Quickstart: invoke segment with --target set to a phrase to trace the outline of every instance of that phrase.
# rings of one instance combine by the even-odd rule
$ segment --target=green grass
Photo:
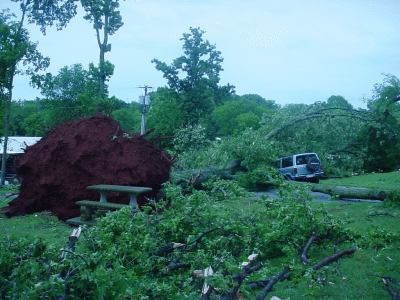
[[[19,216],[11,218],[6,218],[4,211],[0,211],[0,242],[4,242],[9,238],[11,239],[15,237],[24,238],[30,240],[34,240],[38,238],[42,238],[49,243],[55,243],[61,246],[68,242],[68,238],[72,231],[72,227],[60,221],[50,212],[42,212],[29,215]],[[9,185],[0,189],[0,208],[8,205],[8,204],[14,197],[6,198],[4,196],[8,194],[18,192],[18,186]]]
[[[392,190],[400,190],[400,172],[398,171],[389,173],[374,173],[355,176],[342,178],[321,180],[320,184],[336,186],[346,186],[355,187],[372,188]]]

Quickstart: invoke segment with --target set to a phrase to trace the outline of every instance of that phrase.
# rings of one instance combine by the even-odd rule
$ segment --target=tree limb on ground
[[[382,200],[382,201],[390,195],[390,190],[379,189],[359,188],[343,187],[339,187],[317,184],[316,184],[311,187],[312,192],[319,192],[339,197],[341,199],[345,198],[352,199],[363,199],[378,200]]]
[[[358,249],[354,248],[353,249],[349,249],[343,250],[337,253],[322,260],[316,264],[310,269],[315,270],[317,270],[323,267],[336,260],[342,256],[346,254],[351,254],[353,253]],[[305,269],[301,271],[302,276],[303,275],[306,273],[306,269]]]
[[[395,216],[387,212],[383,212],[381,213],[372,213],[367,215],[366,217],[382,216],[387,216],[395,218],[399,218],[399,216]]]
[[[220,300],[233,300],[238,292],[243,282],[247,276],[248,275],[258,270],[263,266],[262,263],[260,263],[253,267],[254,261],[253,259],[248,265],[244,267],[240,273],[234,276],[233,275],[233,280],[236,284],[235,286],[228,291],[225,292],[221,295]]]
[[[308,259],[307,254],[311,246],[311,245],[317,237],[316,236],[312,236],[309,240],[304,248],[304,249],[301,255],[301,260],[306,264],[310,264],[310,260]]]
[[[393,289],[390,283],[389,282],[400,285],[400,282],[394,278],[389,276],[381,276],[373,274],[367,274],[367,276],[372,276],[381,278],[383,283],[384,283],[389,293],[392,298],[392,300],[399,300],[400,298],[400,289],[398,289],[395,291],[393,291]]]
[[[272,291],[273,285],[279,281],[282,278],[290,271],[290,267],[289,266],[285,266],[281,272],[276,275],[278,276],[273,277],[266,286],[261,293],[256,299],[257,300],[261,300],[265,299],[266,295],[271,291]]]

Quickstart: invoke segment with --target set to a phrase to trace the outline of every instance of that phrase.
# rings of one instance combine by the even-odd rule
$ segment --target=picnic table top
[[[129,193],[140,194],[146,192],[148,192],[152,190],[152,188],[146,187],[123,186],[115,185],[107,185],[101,184],[103,185],[99,185],[89,186],[85,189],[91,190],[95,190],[101,192],[125,192],[129,194]]]

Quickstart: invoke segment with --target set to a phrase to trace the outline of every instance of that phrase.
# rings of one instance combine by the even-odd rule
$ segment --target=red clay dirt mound
[[[6,215],[11,216],[30,214],[42,211],[50,211],[61,220],[66,220],[80,215],[79,206],[75,205],[75,201],[86,200],[99,201],[99,192],[85,190],[87,186],[101,184],[147,187],[151,187],[154,191],[137,196],[139,206],[147,202],[146,198],[155,198],[163,183],[169,180],[172,162],[169,154],[162,151],[151,141],[137,133],[130,133],[121,129],[118,122],[99,113],[93,116],[68,122],[53,129],[34,145],[27,148],[18,162],[17,173],[22,180],[19,196],[8,204]],[[129,204],[129,196],[122,193],[111,193],[108,198],[109,202]]]

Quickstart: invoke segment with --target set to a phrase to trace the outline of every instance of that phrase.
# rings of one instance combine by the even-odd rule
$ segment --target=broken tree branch
[[[260,288],[261,287],[265,287],[271,280],[271,278],[267,279],[263,279],[255,281],[251,281],[247,283],[247,288],[252,289]]]
[[[261,300],[265,299],[266,295],[272,290],[274,284],[276,283],[282,278],[290,271],[290,267],[289,266],[285,266],[282,271],[277,274],[278,275],[272,278],[271,279],[267,285],[256,299],[257,300]]]
[[[65,259],[67,251],[68,252],[73,253],[73,252],[75,249],[75,244],[77,241],[82,231],[80,226],[77,228],[73,229],[73,230],[69,238],[67,249],[62,249],[62,251],[60,261],[64,259]]]
[[[301,258],[301,259],[304,263],[305,264],[310,264],[310,260],[308,259],[307,254],[310,248],[312,243],[313,243],[316,238],[316,236],[312,236],[307,243],[302,253]]]
[[[197,245],[200,241],[205,235],[214,231],[217,230],[221,229],[221,227],[216,227],[214,228],[202,233],[202,234],[193,241],[183,245],[181,246],[188,246],[192,244],[194,244],[191,248],[186,250],[188,252],[192,251]]]
[[[249,262],[241,271],[240,273],[234,276],[233,277],[233,282],[237,284],[236,285],[228,291],[225,292],[221,295],[220,300],[233,300],[246,277],[250,274],[260,269],[263,265],[262,263],[259,263],[255,266],[253,266],[255,262],[255,258]]]
[[[398,300],[399,298],[399,294],[400,290],[398,289],[395,291],[393,291],[392,287],[388,282],[387,280],[383,278],[382,280],[386,287],[388,291],[392,298],[392,300]]]
[[[351,254],[353,253],[358,249],[354,248],[353,249],[349,249],[343,250],[328,257],[322,260],[316,264],[310,269],[315,270],[317,270],[323,267],[336,260],[342,256],[346,254]],[[306,269],[301,271],[301,274],[304,275],[306,271]]]
[[[221,229],[221,227],[216,227],[214,228],[204,232],[194,240],[191,242],[185,244],[177,243],[170,243],[166,245],[164,245],[158,248],[158,249],[154,255],[157,256],[161,256],[172,252],[176,249],[189,246],[189,245],[194,244],[191,248],[184,250],[187,252],[189,252],[193,250],[204,236],[207,234],[219,229]]]
[[[383,276],[372,274],[367,274],[367,276],[372,276],[381,278],[383,283],[384,283],[389,293],[392,298],[392,300],[398,300],[400,299],[399,294],[400,296],[400,289],[398,289],[395,291],[393,291],[393,289],[389,282],[394,283],[400,285],[400,281],[399,281],[394,278],[390,276]]]
[[[178,263],[178,258],[175,257],[164,270],[163,273],[164,275],[168,273],[173,270],[181,268],[190,268],[191,266],[191,264],[187,263]]]

